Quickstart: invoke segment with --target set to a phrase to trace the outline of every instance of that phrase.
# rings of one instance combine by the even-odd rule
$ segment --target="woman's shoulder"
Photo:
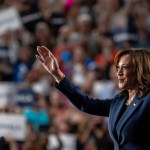
[[[128,92],[125,90],[123,90],[119,92],[114,96],[114,99],[123,99],[128,96]]]
[[[148,99],[150,102],[150,91],[148,92],[141,97],[141,99]]]

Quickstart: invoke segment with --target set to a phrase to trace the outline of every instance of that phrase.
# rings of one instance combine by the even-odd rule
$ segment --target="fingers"
[[[39,54],[41,57],[42,59],[43,57],[43,60],[47,57],[49,56],[49,50],[44,47],[40,46],[37,46],[37,50]]]
[[[49,54],[50,57],[55,59],[55,57],[52,53],[47,47],[43,46],[41,46],[41,50],[42,48],[43,52],[44,50],[48,57]]]
[[[44,63],[45,59],[48,57],[56,61],[56,59],[54,55],[53,55],[49,49],[44,46],[37,46],[37,50],[39,55],[36,55],[36,57],[40,62]]]
[[[39,55],[35,55],[38,60],[42,63],[44,63],[44,61]]]
[[[46,56],[48,56],[47,52],[44,51],[46,50],[41,49],[41,46],[37,46],[37,51],[39,55],[35,55],[38,60],[42,63],[44,63],[44,58],[45,60]]]
[[[52,53],[47,47],[43,46],[38,46],[37,49],[38,52],[44,59],[49,56],[54,59],[55,59],[55,57]]]
[[[40,46],[41,49],[46,52],[49,53],[50,51],[47,47],[43,46]]]

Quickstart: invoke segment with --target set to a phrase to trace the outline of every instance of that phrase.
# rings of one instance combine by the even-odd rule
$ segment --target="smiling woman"
[[[136,88],[136,83],[137,85],[136,80],[136,78],[132,76],[133,71],[131,67],[129,67],[130,63],[130,56],[127,54],[121,57],[119,62],[118,63],[117,68],[116,66],[117,70],[118,84],[119,88],[124,89],[131,89]],[[133,84],[130,83],[133,82]]]
[[[128,87],[124,88],[127,90],[128,89],[134,89],[139,91],[139,96],[141,96],[147,93],[150,89],[150,51],[146,49],[142,48],[133,48],[128,50],[120,51],[116,56],[114,62],[116,66],[118,80],[118,84],[118,85],[122,86],[119,83],[123,83],[125,81],[129,83],[126,83]],[[122,68],[122,72],[119,72],[121,68]],[[124,89],[123,86],[122,89]],[[120,64],[121,66],[118,65]],[[122,73],[124,72],[125,74]]]
[[[42,63],[45,68],[50,74],[56,80],[55,87],[59,90],[80,110],[88,113],[93,115],[104,116],[109,117],[109,132],[111,136],[114,143],[114,150],[148,150],[150,146],[149,138],[150,132],[150,71],[150,50],[142,48],[138,49],[139,48],[133,49],[123,50],[119,52],[116,56],[114,62],[116,67],[118,82],[118,86],[122,91],[113,98],[111,99],[107,99],[103,100],[99,99],[94,99],[88,96],[77,88],[75,85],[70,82],[60,69],[58,62],[54,56],[50,51],[50,50],[43,46],[42,47],[38,46],[37,50],[40,55],[36,55],[37,59]],[[47,55],[44,54],[47,53]]]

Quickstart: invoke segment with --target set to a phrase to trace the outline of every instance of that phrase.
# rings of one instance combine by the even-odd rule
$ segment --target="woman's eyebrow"
[[[130,65],[128,64],[123,64],[119,65],[120,64],[116,65],[116,68],[128,67]]]
[[[119,65],[120,64],[116,65],[117,67],[122,66],[128,66],[128,64],[123,64]]]

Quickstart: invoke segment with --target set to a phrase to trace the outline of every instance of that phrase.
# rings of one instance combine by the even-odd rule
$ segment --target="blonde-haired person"
[[[65,76],[59,68],[59,64],[54,56],[50,51],[50,50],[43,46],[38,46],[37,49],[39,55],[36,55],[37,59],[41,62],[47,71],[53,76],[56,81],[55,87],[68,97],[69,100],[79,109],[90,114],[101,116],[105,116],[109,117],[109,132],[111,136],[114,143],[114,150],[146,150],[150,149],[150,142],[149,138],[150,132],[150,51],[146,49],[142,48],[133,48],[125,50],[119,51],[115,58],[114,63],[116,67],[116,73],[118,81],[118,86],[121,90],[121,92],[111,99],[99,100],[101,99],[94,99],[89,97],[74,86]]]

